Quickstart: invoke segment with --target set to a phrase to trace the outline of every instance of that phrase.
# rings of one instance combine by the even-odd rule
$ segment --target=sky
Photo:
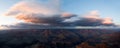
[[[120,7],[120,2],[119,4],[120,0],[61,0],[61,4],[60,5],[61,7],[60,8],[65,11],[69,12],[73,14],[82,15],[88,12],[95,10],[99,11],[100,15],[100,17],[111,17],[112,18],[114,23],[116,24],[120,24],[120,20],[119,22],[120,18],[119,20],[120,16],[120,13],[119,15],[120,9],[119,11]],[[1,5],[0,10],[0,23],[5,22],[2,24],[7,24],[9,21],[11,24],[12,21],[17,22],[18,22],[17,19],[16,19],[12,17],[5,17],[4,13],[8,11],[11,7],[12,6],[18,2],[22,0],[0,0],[0,7]],[[42,0],[42,1],[46,1],[44,0]],[[39,0],[37,0],[39,1],[41,1]]]
[[[62,7],[65,7],[63,9],[70,12],[77,14],[83,14],[90,11],[94,10],[98,10],[100,13],[101,17],[109,17],[113,18],[113,19],[116,24],[120,24],[120,20],[119,22],[120,18],[120,13],[119,15],[120,11],[119,8],[120,10],[120,0],[66,0],[64,1],[63,2]]]

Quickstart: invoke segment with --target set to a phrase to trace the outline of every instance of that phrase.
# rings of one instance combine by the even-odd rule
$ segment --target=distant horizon
[[[110,27],[100,26],[92,27],[88,26],[86,27],[82,26],[70,27],[57,27],[53,26],[55,27],[33,27],[29,28],[31,27],[19,28],[4,28],[6,27],[0,28],[0,30],[6,30],[9,29],[7,30],[16,29],[120,29],[120,27]]]

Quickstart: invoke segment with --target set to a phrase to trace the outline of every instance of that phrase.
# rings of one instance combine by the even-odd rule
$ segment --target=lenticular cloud
[[[59,1],[61,0],[51,0],[43,3],[43,2],[36,0],[28,0],[30,1],[26,0],[24,0],[20,2],[11,7],[10,10],[5,14],[8,16],[14,16],[17,17],[15,18],[19,20],[23,20],[23,21],[28,24],[26,24],[25,25],[29,24],[30,22],[31,23],[35,25],[37,25],[48,24],[46,25],[45,26],[49,25],[52,26],[114,26],[114,23],[113,23],[111,18],[109,17],[105,18],[101,18],[99,12],[100,11],[94,10],[96,11],[92,11],[84,15],[78,15],[66,12],[61,10],[60,7]],[[18,23],[16,26],[19,25]],[[22,23],[23,27],[24,25],[24,23],[23,25]],[[31,25],[28,25],[28,27],[29,26]]]

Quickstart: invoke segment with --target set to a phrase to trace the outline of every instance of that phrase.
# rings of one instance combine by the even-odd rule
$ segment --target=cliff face
[[[119,38],[119,36],[114,36],[115,33],[119,34],[120,32],[117,31],[119,30],[115,31],[117,30],[113,30],[97,29],[17,29],[13,30],[4,30],[0,31],[1,32],[0,35],[0,48],[74,48],[78,45],[82,43],[86,42],[92,46],[97,45],[95,44],[103,43],[104,40],[107,44],[109,42],[107,42],[108,40],[106,39],[111,39],[109,38],[114,37]],[[108,36],[112,34],[113,34],[113,36]]]

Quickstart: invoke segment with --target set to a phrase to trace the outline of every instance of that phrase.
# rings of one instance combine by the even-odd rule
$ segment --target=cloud
[[[70,19],[65,20],[65,22],[71,22],[73,24],[71,25],[80,26],[114,26],[115,25],[110,17],[105,18],[101,18],[99,14],[99,11],[95,10],[93,11],[92,11],[86,14],[81,17],[74,17]]]
[[[14,16],[17,18],[15,19],[22,20],[26,23],[22,23],[22,24],[20,23],[16,24],[19,28],[27,26],[34,26],[32,27],[41,26],[39,27],[44,26],[62,26],[60,27],[65,26],[114,26],[114,23],[113,23],[111,18],[109,17],[105,18],[101,18],[98,10],[90,11],[90,12],[83,15],[78,15],[67,12],[63,12],[60,8],[59,0],[55,0],[49,1],[51,3],[44,3],[38,2],[34,0],[28,0],[30,1],[26,0],[28,1],[23,1],[16,4],[12,7],[10,9],[6,14],[8,16]],[[14,27],[13,25],[12,27]]]
[[[29,22],[33,23],[48,24],[55,25],[60,24],[63,19],[59,16],[65,16],[71,15],[72,16],[71,14],[66,15],[68,14],[65,15],[64,12],[62,15],[61,11],[62,12],[59,7],[59,0],[53,0],[49,1],[46,3],[42,3],[38,1],[34,0],[28,0],[30,1],[26,0],[24,1],[22,1],[16,4],[10,8],[10,10],[5,14],[8,16],[16,16],[16,19],[21,20],[22,20],[29,23]],[[65,17],[64,17],[62,18],[67,18]]]
[[[61,24],[64,19],[60,17],[62,15],[54,15],[47,17],[43,17],[47,15],[35,14],[31,14],[31,13],[27,15],[25,14],[26,15],[22,14],[18,15],[17,16],[16,18],[20,20],[22,20],[26,22],[35,23],[37,23],[42,24],[40,23],[44,24],[55,25]]]
[[[77,15],[71,13],[65,12],[61,14],[61,17],[66,18],[68,18],[69,20],[69,18],[77,16]]]
[[[31,1],[31,0],[28,1],[22,1],[14,5],[13,7],[11,7],[11,9],[6,13],[6,15],[10,16],[10,15],[16,15],[20,13],[35,13],[35,14],[44,14],[44,15],[58,14],[59,13],[62,12],[60,11],[59,6],[53,4],[50,4],[50,3],[42,3],[34,0],[34,1]],[[51,2],[55,2],[55,1],[51,1]],[[56,1],[57,2],[57,1]],[[57,3],[56,4],[57,4]]]
[[[108,17],[104,18],[102,23],[105,24],[112,24],[113,23],[112,19],[113,18]]]

